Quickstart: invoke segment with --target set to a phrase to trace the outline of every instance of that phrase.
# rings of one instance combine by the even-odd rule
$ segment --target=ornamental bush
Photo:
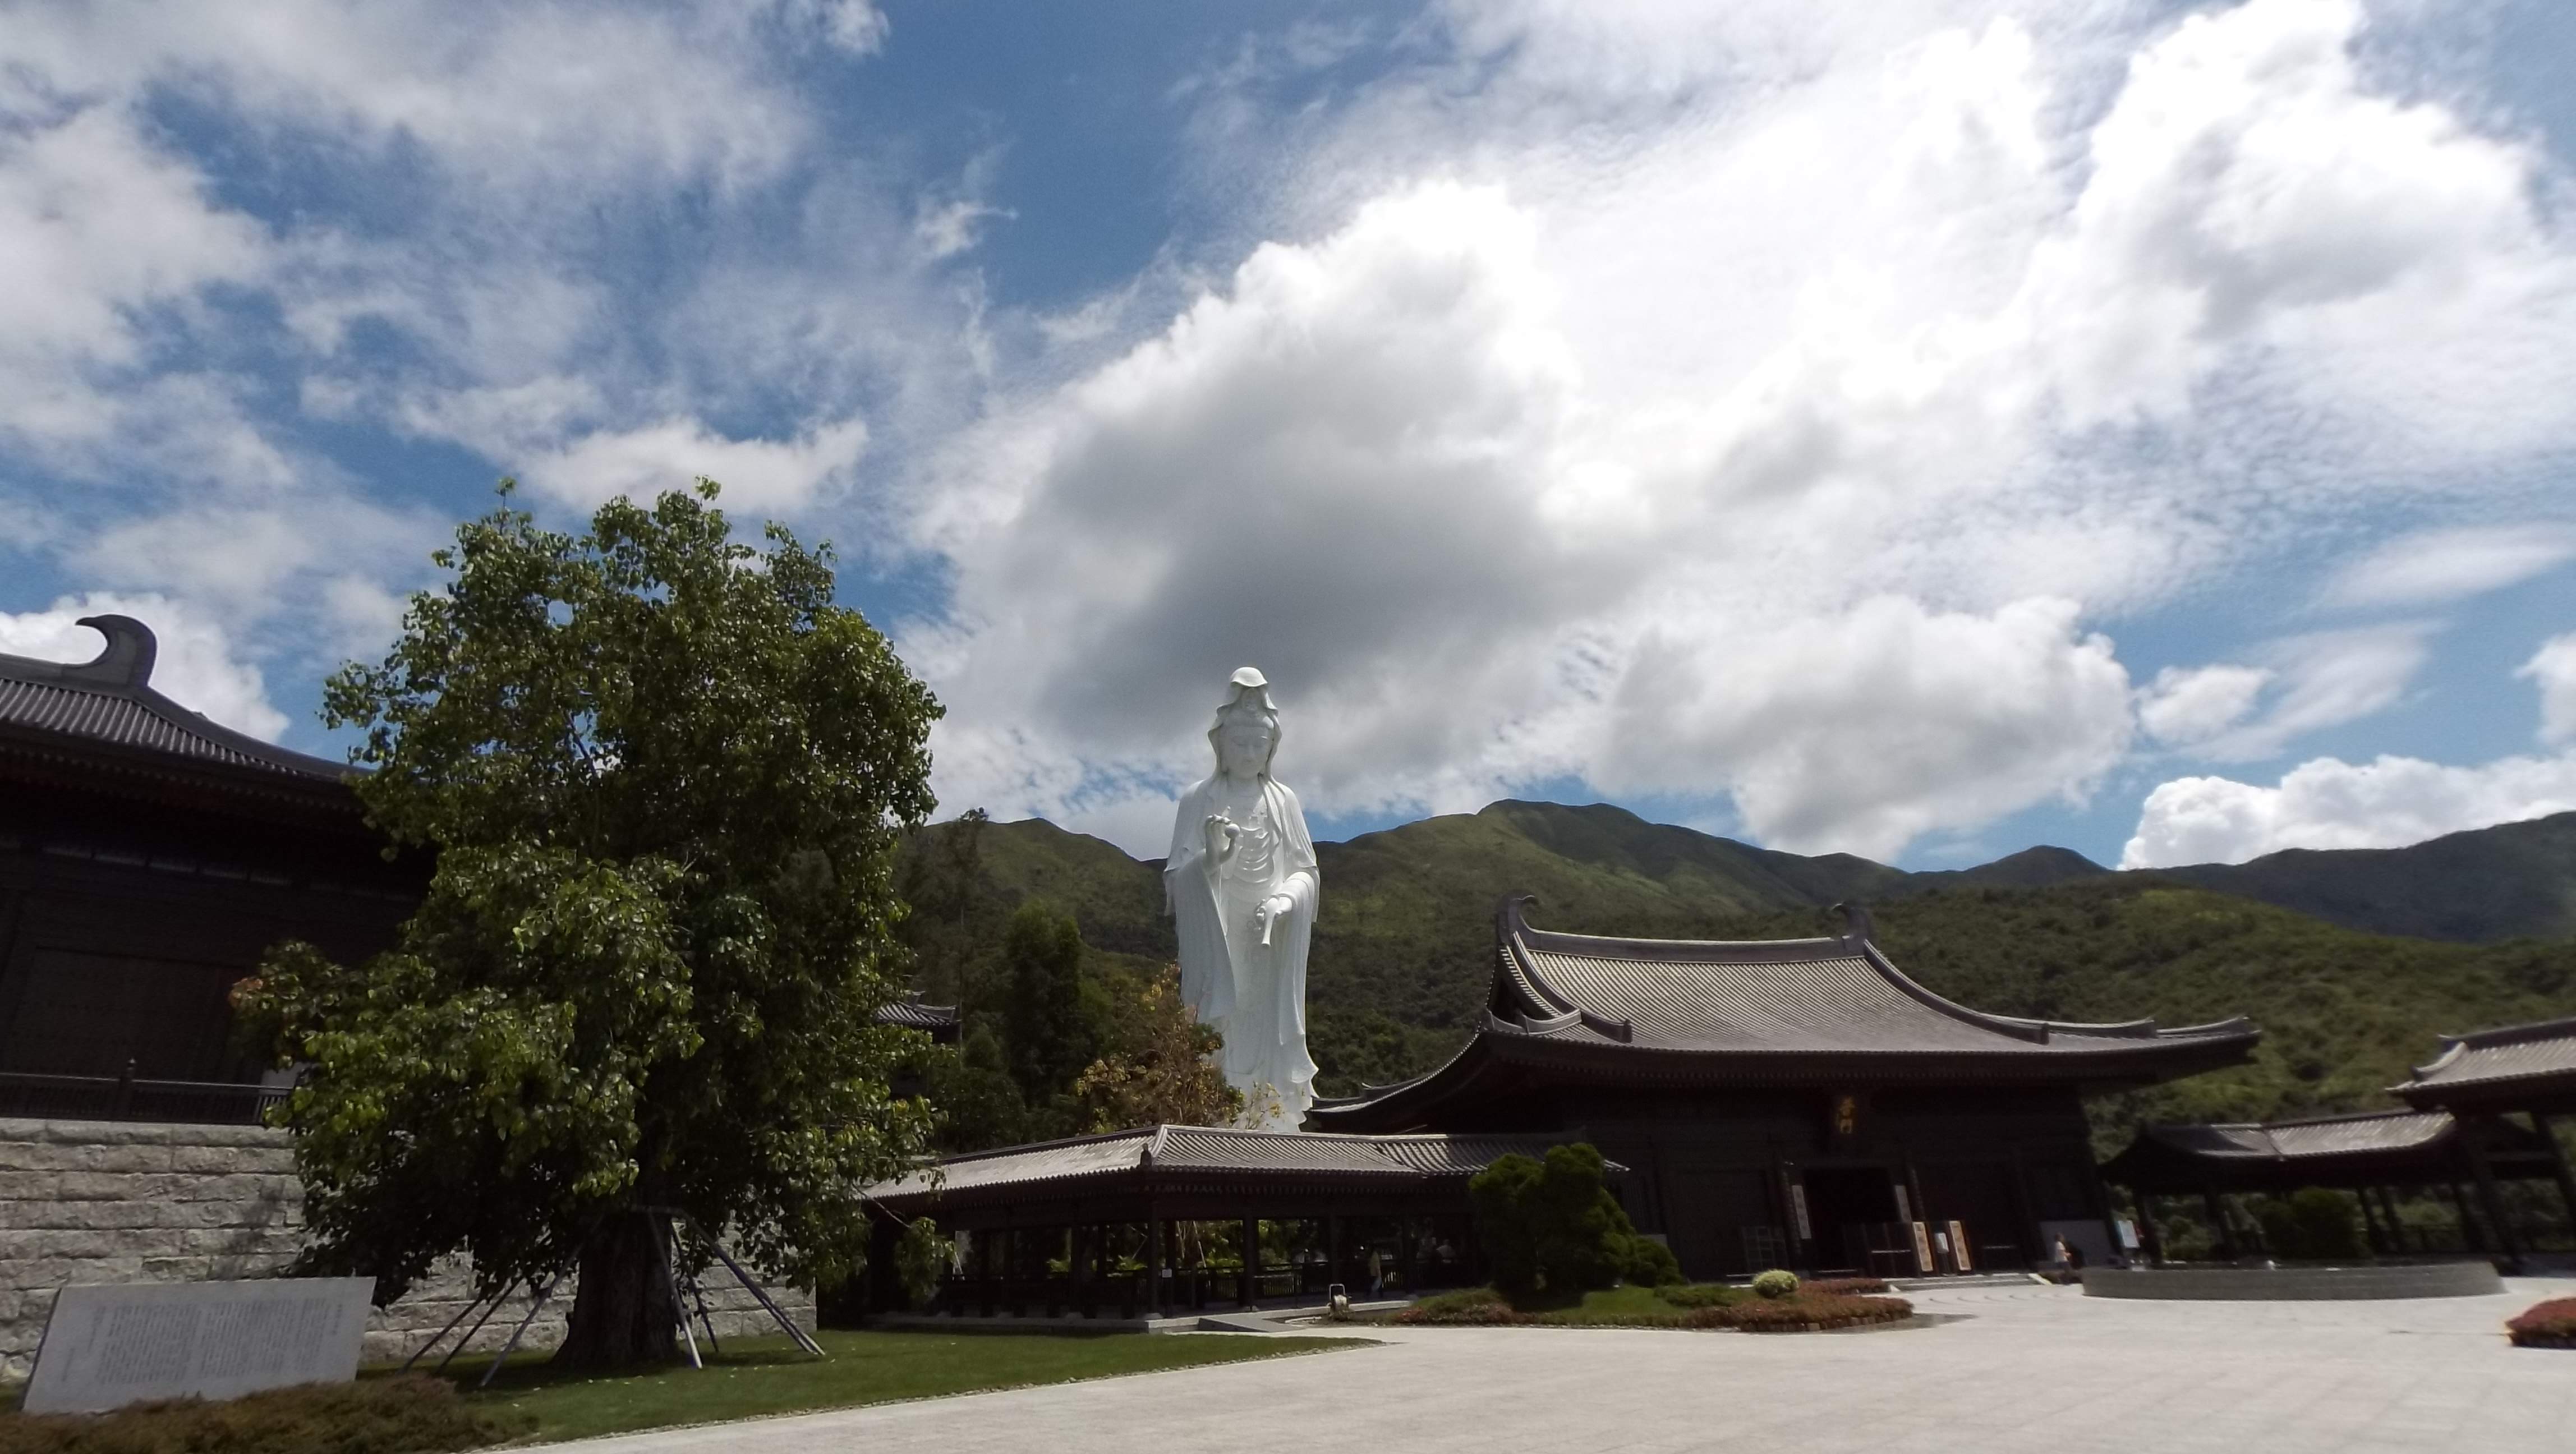
[[[1774,1269],[1765,1271],[1752,1278],[1751,1287],[1761,1298],[1774,1300],[1792,1297],[1799,1292],[1799,1281],[1795,1274],[1785,1270]]]
[[[2576,1346],[2576,1298],[2556,1298],[2540,1302],[2508,1321],[2507,1329],[2512,1342],[2519,1346]]]
[[[270,1454],[298,1450],[328,1451],[332,1454],[428,1454],[477,1448],[517,1437],[535,1422],[529,1416],[470,1406],[448,1382],[418,1374],[340,1384],[284,1388],[217,1402],[189,1399],[138,1405],[101,1415],[0,1415],[0,1454]]]
[[[1517,1301],[1543,1292],[1552,1298],[1573,1297],[1623,1278],[1652,1285],[1681,1275],[1669,1251],[1638,1236],[1605,1182],[1605,1161],[1591,1144],[1577,1143],[1548,1148],[1543,1162],[1518,1154],[1501,1157],[1469,1182],[1479,1236],[1499,1290]]]
[[[1884,1279],[1873,1276],[1855,1276],[1807,1281],[1801,1284],[1801,1289],[1806,1295],[1818,1297],[1884,1294],[1890,1291],[1889,1285]]]

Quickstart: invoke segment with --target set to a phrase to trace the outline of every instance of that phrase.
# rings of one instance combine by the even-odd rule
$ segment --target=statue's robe
[[[1277,1102],[1277,1110],[1261,1122],[1272,1129],[1295,1129],[1313,1100],[1314,1066],[1306,1047],[1305,995],[1309,950],[1321,879],[1311,837],[1294,792],[1264,775],[1258,781],[1258,806],[1248,823],[1239,809],[1233,816],[1244,831],[1233,856],[1220,865],[1208,854],[1204,821],[1223,807],[1228,797],[1223,780],[1215,775],[1192,786],[1181,798],[1163,878],[1179,941],[1183,997],[1203,1023],[1216,1027],[1224,1037],[1223,1069],[1229,1083],[1248,1095]],[[1292,906],[1274,920],[1264,945],[1255,910],[1267,899],[1284,895]]]

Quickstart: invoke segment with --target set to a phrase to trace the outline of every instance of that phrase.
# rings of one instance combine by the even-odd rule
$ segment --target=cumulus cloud
[[[2517,672],[2517,676],[2534,681],[2541,691],[2541,720],[2538,735],[2544,745],[2556,745],[2576,741],[2576,632],[2550,638]]]
[[[805,505],[856,462],[867,442],[868,428],[859,420],[837,421],[786,440],[726,439],[693,420],[669,420],[634,430],[595,432],[530,456],[520,468],[524,482],[568,504],[589,508],[621,494],[643,496],[685,485],[694,476],[712,477],[726,486],[726,505],[742,509],[786,512]]]
[[[2301,763],[2270,787],[2209,775],[2168,780],[2150,791],[2120,861],[2123,868],[2152,868],[2204,862],[2237,862],[2286,848],[2369,848],[2402,846],[2444,834],[2576,809],[2576,751],[2550,756],[2514,756],[2479,765],[2454,766],[2389,754],[2361,765],[2326,756]],[[2576,632],[2551,639],[2515,673],[2541,688],[2541,742],[2558,745],[2576,737]]]
[[[2250,761],[2275,756],[2302,735],[2366,718],[2399,702],[2427,659],[2434,627],[2430,623],[2404,622],[2377,627],[2294,636],[2268,644],[2261,653],[2269,663],[2262,686],[2278,686],[2269,703],[2256,719],[2189,744],[2195,755],[2221,761]]]
[[[222,724],[270,741],[284,733],[289,720],[269,702],[260,668],[239,656],[234,642],[219,624],[182,602],[158,594],[124,595],[94,593],[59,599],[47,609],[21,613],[0,612],[0,653],[76,663],[96,659],[106,643],[96,630],[77,624],[80,617],[109,614],[130,616],[151,628],[158,643],[151,684],[169,698]]]
[[[2576,530],[2554,524],[2534,523],[2507,527],[2471,527],[2420,532],[2384,544],[2341,569],[2323,590],[2323,602],[2336,607],[2416,606],[2452,600],[2500,589],[2542,574],[2576,557]]]
[[[916,542],[957,567],[955,611],[904,636],[954,710],[940,740],[949,801],[1138,823],[1197,764],[1197,721],[1227,668],[1257,661],[1295,715],[1283,766],[1326,813],[1467,806],[1520,783],[1574,777],[1606,791],[1716,797],[1766,842],[1882,854],[2055,797],[2081,798],[2138,737],[2219,760],[2256,760],[2401,701],[2428,652],[2424,622],[2293,637],[2135,690],[2097,622],[2242,567],[2371,488],[2425,489],[2408,465],[2349,471],[2351,439],[2402,462],[2576,443],[2552,391],[2576,377],[2576,340],[2530,322],[2576,311],[2576,269],[2532,200],[2545,158],[2439,104],[2398,96],[2354,59],[2364,12],[2339,0],[2257,0],[2140,35],[2105,17],[2017,19],[1974,5],[1633,9],[1529,3],[1445,11],[1459,66],[1400,70],[1325,123],[1291,122],[1306,149],[1279,214],[1306,242],[1267,242],[1128,355],[1058,390],[1013,402],[951,451],[913,516]],[[2408,379],[2409,351],[2511,341],[2520,373],[2475,369],[2517,423],[2499,436]],[[1256,167],[1277,136],[1233,120],[1227,159]]]
[[[2188,746],[2203,743],[2242,720],[2253,708],[2258,695],[2277,675],[2271,668],[2223,664],[2197,668],[2165,667],[2140,694],[2138,713],[2140,726],[2147,736],[2164,746]]]
[[[2281,849],[2394,848],[2449,833],[2576,809],[2576,756],[2514,757],[2478,766],[2454,767],[2408,757],[2385,755],[2362,765],[2324,757],[2294,767],[2273,787],[2216,777],[2188,777],[2161,783],[2146,798],[2138,827],[2124,848],[2120,867],[2135,869],[2208,862],[2234,863]]]

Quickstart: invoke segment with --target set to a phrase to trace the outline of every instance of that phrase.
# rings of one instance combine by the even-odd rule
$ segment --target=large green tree
[[[890,1096],[889,1076],[917,1037],[874,1024],[873,1012],[900,987],[892,850],[932,809],[925,741],[939,707],[860,614],[835,606],[831,556],[771,524],[763,548],[736,541],[703,480],[695,491],[603,506],[578,538],[546,530],[504,498],[434,557],[449,579],[411,599],[399,641],[380,665],[349,664],[328,683],[327,719],[363,730],[361,796],[372,821],[398,844],[434,854],[435,878],[393,951],[351,966],[296,945],[280,949],[240,1000],[283,1059],[310,1066],[287,1106],[318,1263],[378,1277],[380,1298],[396,1297],[445,1254],[468,1253],[486,1291],[579,1270],[563,1363],[603,1367],[671,1357],[675,1323],[652,1208],[676,1208],[730,1234],[771,1276],[830,1280],[864,1255],[855,1189],[911,1164],[927,1146],[927,1109]]]

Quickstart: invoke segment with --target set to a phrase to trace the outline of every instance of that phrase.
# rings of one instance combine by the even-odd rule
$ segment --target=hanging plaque
[[[1802,1241],[1814,1240],[1803,1183],[1791,1182],[1788,1188],[1789,1201],[1795,1235]]]

